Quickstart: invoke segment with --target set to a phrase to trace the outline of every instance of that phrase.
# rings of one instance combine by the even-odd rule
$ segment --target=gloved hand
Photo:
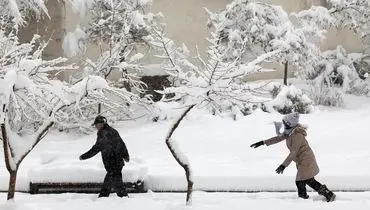
[[[276,173],[281,174],[282,174],[285,168],[285,166],[284,165],[280,165],[276,170]]]
[[[251,145],[250,147],[256,148],[262,145],[264,145],[264,142],[262,141],[258,141],[260,142],[257,142]]]

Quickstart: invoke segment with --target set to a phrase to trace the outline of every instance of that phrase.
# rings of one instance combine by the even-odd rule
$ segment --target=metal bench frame
[[[44,182],[46,183],[38,182],[31,182],[30,185],[30,194],[40,194],[63,193],[99,193],[103,183],[84,183],[62,182]],[[142,181],[138,181],[134,183],[127,182],[123,182],[126,188],[128,193],[145,193],[148,191],[147,190],[144,186],[144,182]],[[114,192],[113,188],[111,192]]]

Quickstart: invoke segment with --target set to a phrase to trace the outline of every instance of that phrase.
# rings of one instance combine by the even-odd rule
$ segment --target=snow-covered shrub
[[[283,86],[279,88],[280,90],[279,92],[274,99],[268,102],[264,103],[263,102],[262,109],[265,111],[269,112],[276,111],[282,114],[286,114],[294,112],[305,114],[309,113],[313,111],[313,103],[311,99],[299,89],[292,85],[288,86]],[[272,89],[276,92],[276,88]]]
[[[270,92],[272,96],[272,98],[276,98],[281,91],[282,87],[279,85],[273,85],[272,90],[271,88]]]
[[[311,98],[314,102],[316,105],[320,105],[338,107],[343,106],[344,102],[344,93],[343,89],[334,87],[327,87],[320,85],[316,85],[312,84],[311,87],[309,94]]]
[[[363,94],[367,95],[370,86],[369,80],[365,77],[359,75],[359,70],[355,64],[361,61],[364,55],[359,53],[348,53],[339,45],[336,50],[329,50],[322,53],[312,65],[308,67],[305,73],[305,78],[309,81],[309,83],[314,85],[314,87],[321,86],[322,91],[319,91],[320,94],[327,92],[324,88],[337,88],[342,89],[343,93],[358,94]],[[333,96],[340,96],[337,94],[330,94]]]
[[[252,114],[254,110],[255,110],[259,107],[258,106],[257,104],[247,103],[240,109],[240,112],[245,116]]]
[[[367,95],[369,94],[369,82],[367,78],[368,74],[361,60],[365,55],[353,53],[347,53],[340,45],[334,50],[329,50],[318,54],[316,58],[312,60],[311,64],[306,66],[304,73],[304,77],[308,79],[308,83],[312,85],[311,96],[315,103],[333,106],[337,106],[343,104],[343,97],[344,93]],[[327,0],[327,7],[313,6],[309,10],[304,10],[295,15],[299,23],[314,32],[320,29],[325,29],[334,28],[341,29],[348,28],[361,37],[365,50],[370,47],[370,2],[367,0]]]

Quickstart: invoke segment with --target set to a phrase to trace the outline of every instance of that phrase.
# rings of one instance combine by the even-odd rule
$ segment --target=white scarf
[[[283,132],[281,133],[280,131],[283,124],[282,122],[275,122],[277,121],[274,122],[276,134],[279,136],[289,136],[290,134],[296,126],[291,128],[286,129],[285,126]]]

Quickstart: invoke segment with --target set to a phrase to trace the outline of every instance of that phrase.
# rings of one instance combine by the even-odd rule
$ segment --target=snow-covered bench
[[[63,158],[50,158],[39,165],[28,170],[28,175],[30,182],[30,194],[47,193],[61,193],[65,192],[86,193],[97,193],[102,185],[106,172],[101,162],[101,160],[93,159],[86,161],[81,161],[73,159]],[[133,158],[130,162],[125,165],[122,171],[124,184],[127,188],[128,192],[135,193],[141,193],[146,192],[146,188],[144,185],[144,180],[146,179],[148,171],[147,167],[141,159]]]
[[[31,182],[29,188],[30,186],[30,194],[37,194],[64,193],[98,193],[102,187],[102,183],[100,182],[85,182],[81,183],[71,182],[49,182],[45,183],[41,182]],[[147,192],[147,191],[144,186],[144,182],[142,181],[138,181],[134,183],[128,182],[123,182],[126,187],[128,193],[143,193]],[[114,190],[111,191],[114,192]]]

